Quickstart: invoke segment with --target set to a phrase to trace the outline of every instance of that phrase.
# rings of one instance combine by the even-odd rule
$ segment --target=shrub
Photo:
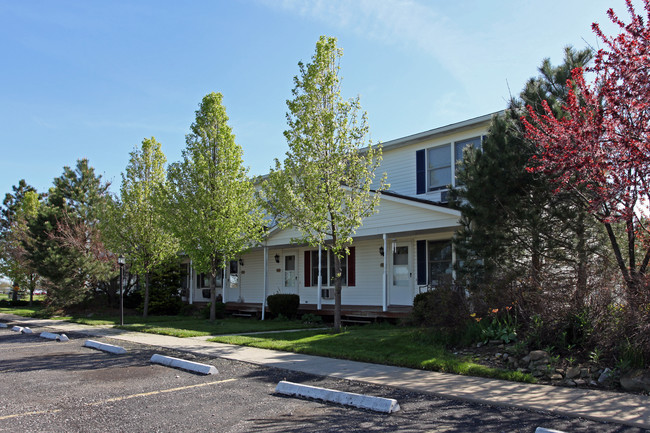
[[[302,314],[301,320],[303,323],[308,324],[319,324],[323,323],[323,319],[321,316],[313,314],[314,313],[307,313],[303,315]]]
[[[177,315],[181,310],[183,303],[180,297],[179,283],[180,279],[180,270],[176,258],[169,260],[155,268],[151,273],[150,278],[148,314],[157,315]],[[142,311],[144,304],[144,299],[137,310]],[[141,287],[141,296],[145,287]]]
[[[297,316],[298,309],[300,300],[298,295],[294,294],[275,294],[267,297],[267,304],[271,313],[277,316],[282,315],[289,318],[293,318]]]
[[[432,327],[448,330],[460,330],[464,329],[469,319],[469,311],[466,299],[460,288],[449,286],[443,286],[431,291],[418,294],[414,299],[414,303],[413,310],[411,314],[411,322],[416,325]]]
[[[0,300],[0,307],[12,307],[27,306],[29,305],[29,301],[25,300],[19,300],[15,301],[7,300]]]

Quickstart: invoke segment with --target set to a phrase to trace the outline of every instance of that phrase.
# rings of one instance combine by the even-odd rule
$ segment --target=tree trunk
[[[30,274],[29,281],[29,289],[30,293],[29,306],[32,306],[33,304],[33,299],[35,288],[35,278],[33,274]]]
[[[334,280],[335,288],[335,299],[334,322],[334,332],[339,333],[341,329],[341,300],[342,296],[341,283],[342,270],[341,267],[341,259],[337,254],[333,254],[334,258],[334,270],[335,276]]]
[[[575,305],[579,307],[584,307],[587,293],[587,267],[588,263],[587,240],[586,231],[584,221],[585,216],[583,213],[579,213],[576,229],[577,244],[576,247],[578,256],[576,288],[574,296]]]
[[[216,263],[213,262],[211,267],[210,288],[210,322],[214,322],[216,319],[216,282],[217,268]]]
[[[150,282],[150,275],[148,271],[146,274],[145,272],[145,294],[144,299],[143,316],[145,319],[148,315],[148,310],[150,294],[150,286],[149,288]]]

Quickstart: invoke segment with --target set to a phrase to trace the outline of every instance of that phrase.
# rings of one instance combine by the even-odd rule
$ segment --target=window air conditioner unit
[[[334,289],[321,289],[321,297],[324,299],[334,299]]]
[[[440,197],[440,202],[443,203],[448,203],[449,199],[449,191],[447,190],[443,191],[442,190]]]

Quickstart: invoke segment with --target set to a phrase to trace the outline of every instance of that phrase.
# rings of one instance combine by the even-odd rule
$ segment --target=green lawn
[[[299,321],[285,320],[275,320],[261,321],[251,318],[235,318],[217,319],[214,323],[202,318],[183,316],[150,316],[145,319],[138,315],[124,315],[124,326],[119,326],[120,320],[119,315],[98,315],[50,316],[44,313],[41,306],[36,305],[32,307],[0,307],[1,312],[27,317],[49,318],[55,320],[60,320],[96,326],[107,325],[112,325],[118,328],[134,331],[183,337],[205,336],[226,334],[312,328],[316,326],[320,327],[324,325],[315,325],[305,324]]]
[[[166,316],[162,317],[150,318],[145,322],[140,318],[134,318],[134,323],[127,324],[119,328],[135,331],[183,337],[205,336],[214,335],[239,333],[273,331],[309,328],[315,327],[298,321],[284,320],[272,320],[262,321],[251,318],[237,318],[217,319],[213,324],[207,320],[175,316]]]
[[[512,371],[496,369],[476,364],[470,360],[457,357],[448,351],[440,344],[435,342],[435,335],[430,331],[418,328],[383,325],[368,325],[359,327],[352,327],[339,334],[324,331],[310,330],[288,333],[261,334],[246,336],[221,336],[210,339],[211,341],[293,352],[382,364],[415,368],[466,375],[494,378],[532,383],[535,379],[530,375]]]

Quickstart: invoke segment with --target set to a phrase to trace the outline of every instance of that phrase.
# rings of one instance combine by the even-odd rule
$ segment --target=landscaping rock
[[[549,358],[549,354],[545,351],[541,350],[535,350],[530,352],[528,356],[529,356],[531,361],[538,361],[543,359],[547,359]]]
[[[597,381],[601,384],[604,384],[611,381],[612,377],[612,372],[609,368],[605,368],[599,376]]]
[[[554,374],[549,375],[549,379],[553,381],[559,381],[563,379],[563,377],[561,374],[557,373],[552,373]]]
[[[636,392],[650,392],[650,370],[640,370],[636,369],[638,370],[633,370],[621,376],[620,381],[621,387],[627,391]]]
[[[570,367],[566,370],[565,377],[568,379],[574,379],[580,376],[581,374],[581,368],[577,366],[572,366],[574,367]]]
[[[575,381],[568,379],[563,382],[563,384],[566,386],[573,387],[577,386],[577,383]]]

